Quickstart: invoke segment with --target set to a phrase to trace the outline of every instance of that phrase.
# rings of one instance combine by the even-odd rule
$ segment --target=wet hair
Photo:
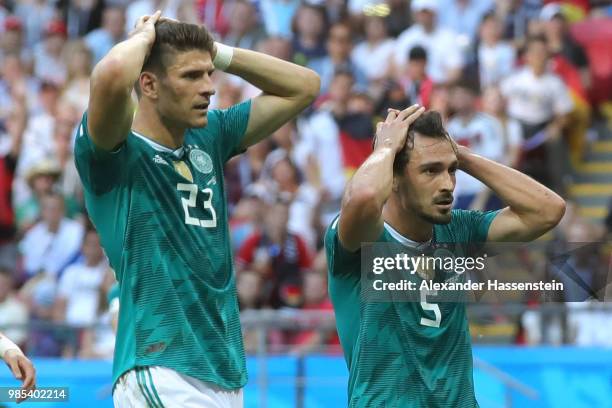
[[[396,154],[393,165],[394,174],[398,174],[402,173],[410,158],[410,153],[414,147],[414,139],[416,132],[424,136],[439,139],[444,139],[449,141],[454,150],[456,149],[455,144],[446,130],[443,125],[441,114],[436,111],[428,111],[424,113],[409,126],[408,133],[405,146]]]
[[[211,34],[204,26],[174,21],[165,20],[155,24],[155,40],[150,52],[143,65],[142,72],[147,71],[163,76],[175,52],[183,52],[195,50],[207,51],[212,55],[214,47],[214,40]],[[139,82],[137,81],[135,88],[138,95],[140,96]]]

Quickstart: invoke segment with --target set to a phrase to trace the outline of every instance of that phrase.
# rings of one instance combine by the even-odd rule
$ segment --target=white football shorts
[[[243,390],[227,390],[210,383],[201,381],[168,368],[159,366],[150,366],[134,368],[123,374],[117,382],[113,394],[113,400],[115,408],[173,408],[177,407],[190,408],[243,408]]]

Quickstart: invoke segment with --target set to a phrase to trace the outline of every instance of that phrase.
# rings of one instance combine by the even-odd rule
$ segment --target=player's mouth
[[[435,200],[434,203],[439,209],[447,210],[451,209],[453,201],[453,197],[446,197],[442,199]]]
[[[204,112],[208,109],[209,104],[207,103],[204,103],[200,104],[194,105],[194,109],[197,110]]]

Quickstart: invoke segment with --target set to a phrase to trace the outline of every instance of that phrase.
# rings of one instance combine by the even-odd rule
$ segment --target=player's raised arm
[[[392,192],[394,175],[393,168],[396,153],[403,148],[406,142],[408,128],[423,112],[425,108],[414,105],[400,112],[390,110],[386,120],[377,125],[376,138],[374,151],[358,169],[348,184],[343,197],[338,229],[338,236],[343,247],[351,251],[355,251],[360,248],[361,243],[375,241],[381,233],[383,226],[382,208]]]
[[[459,168],[481,181],[494,191],[507,206],[494,219],[489,229],[487,241],[529,241],[537,238],[557,225],[565,212],[565,201],[551,190],[523,173],[472,153],[466,147],[459,147]]]
[[[155,24],[161,15],[159,11],[151,16],[144,16],[140,18],[134,30],[128,39],[114,46],[104,58],[95,66],[91,76],[91,87],[88,111],[88,131],[96,146],[105,150],[113,150],[124,141],[130,130],[134,111],[131,93],[135,83],[138,79],[145,60],[155,40]]]
[[[252,102],[247,129],[241,147],[245,148],[272,134],[278,128],[305,109],[318,95],[320,88],[320,79],[315,72],[307,68],[258,52],[237,48],[231,49],[227,46],[216,43],[215,66],[242,78],[263,91],[261,95],[255,98]],[[226,67],[219,67],[219,58],[217,54],[225,55],[229,52],[233,53],[230,65]]]

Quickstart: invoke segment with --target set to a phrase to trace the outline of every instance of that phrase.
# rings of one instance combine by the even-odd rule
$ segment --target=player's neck
[[[185,129],[184,127],[174,127],[170,124],[166,123],[162,119],[153,109],[146,104],[141,103],[134,117],[132,125],[132,130],[163,146],[175,150],[183,145]]]
[[[383,220],[390,225],[404,237],[416,242],[427,242],[433,237],[433,224],[424,220],[415,213],[411,211],[402,208],[396,198],[390,197],[385,205],[383,209]]]

